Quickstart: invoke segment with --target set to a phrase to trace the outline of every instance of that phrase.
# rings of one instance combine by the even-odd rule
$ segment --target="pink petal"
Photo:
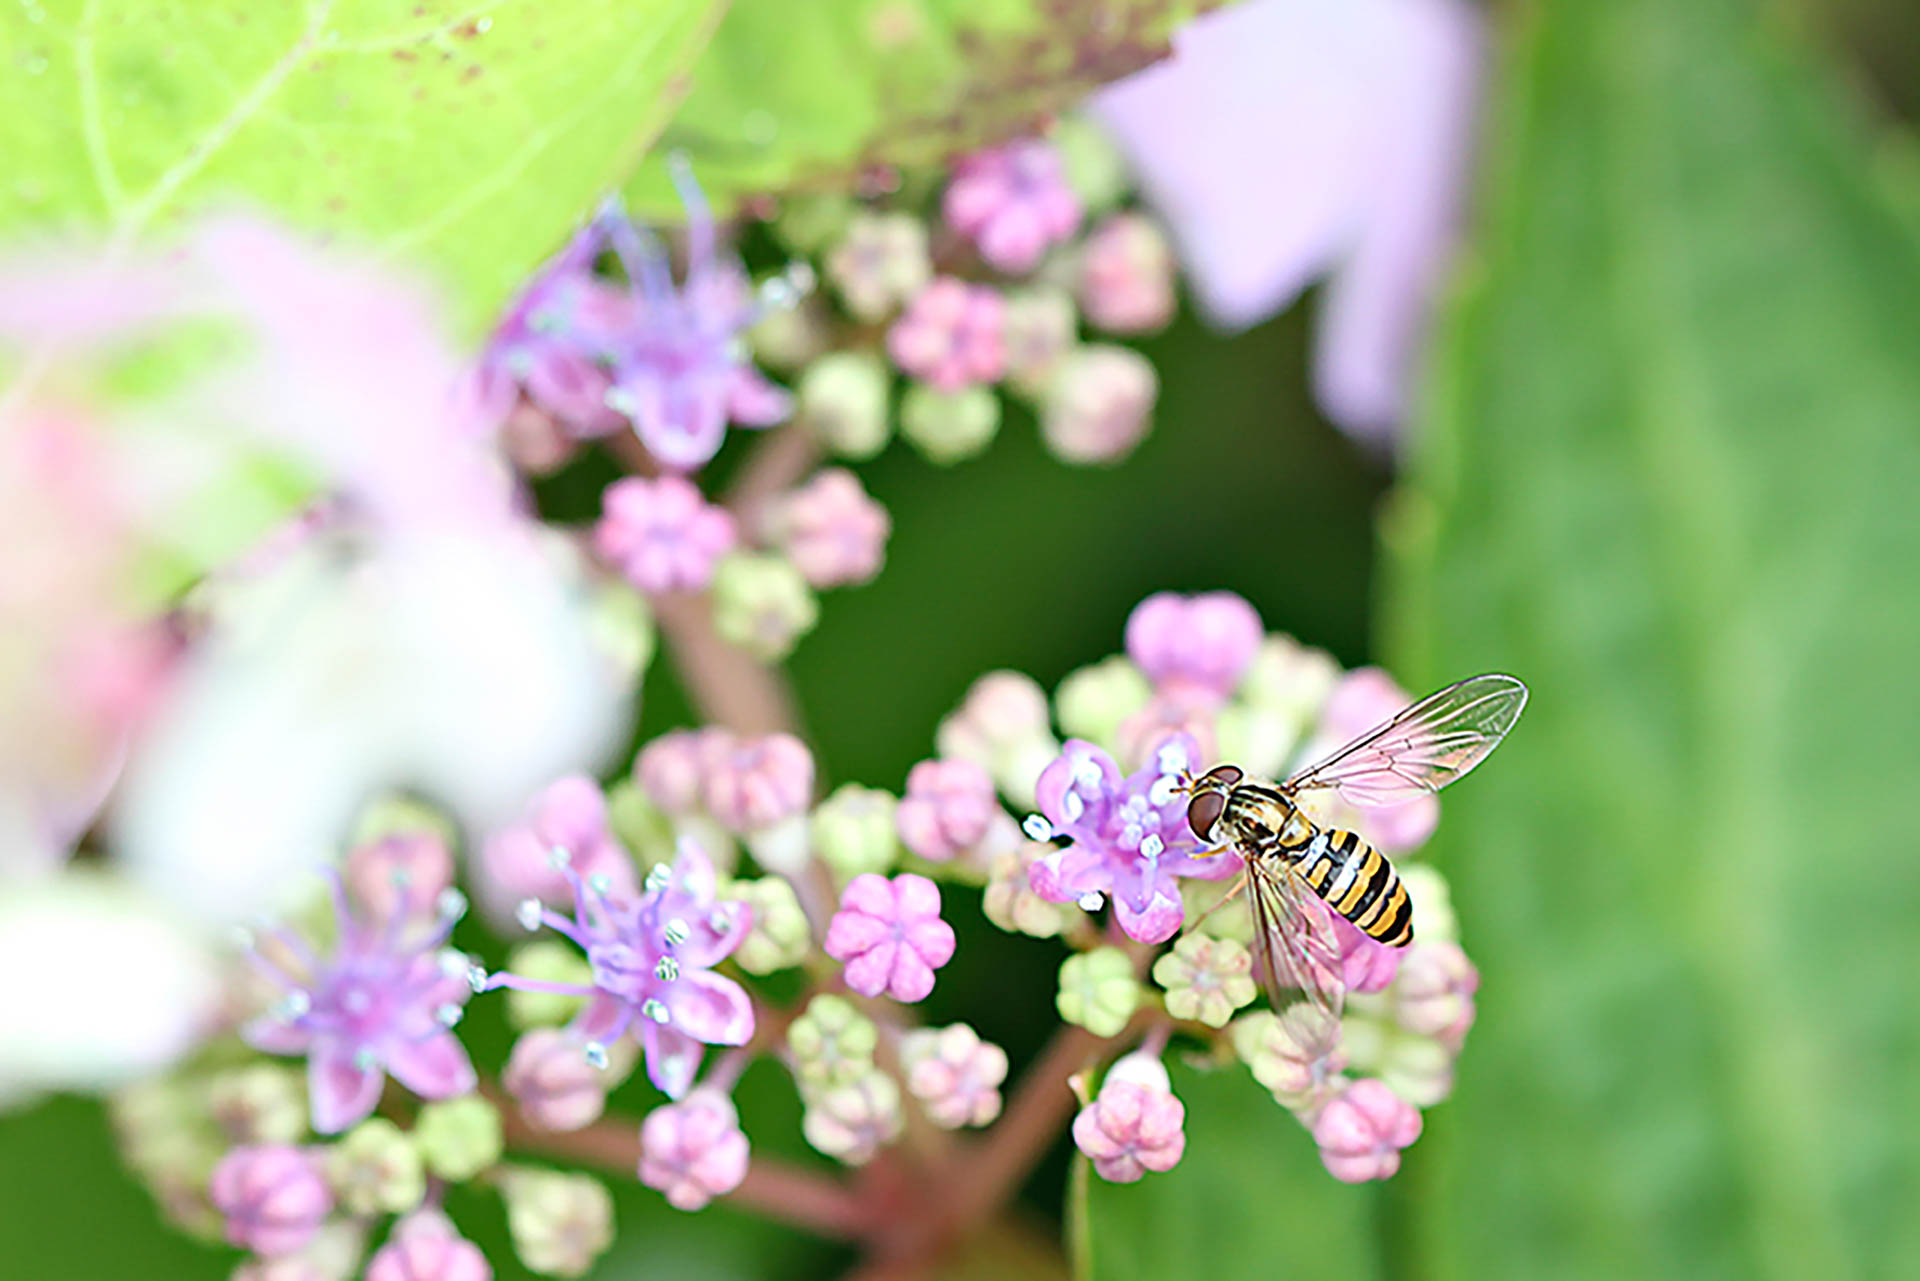
[[[248,1022],[241,1030],[242,1039],[250,1046],[265,1053],[289,1055],[306,1053],[312,1043],[312,1036],[307,1030],[273,1015],[263,1015]]]
[[[435,1034],[413,1040],[405,1040],[389,1047],[386,1054],[387,1071],[405,1087],[424,1099],[443,1099],[470,1092],[476,1085],[475,1071],[464,1047],[451,1032],[443,1030]]]
[[[310,1106],[314,1131],[324,1134],[339,1133],[371,1115],[378,1100],[385,1075],[378,1067],[361,1068],[354,1064],[352,1052],[329,1042],[315,1048],[310,1056],[308,1067]]]
[[[582,1041],[609,1042],[623,1031],[632,1014],[623,1001],[605,994],[593,996],[571,1025],[571,1032]]]
[[[896,955],[910,951],[893,942],[884,942],[865,951],[847,961],[844,972],[845,980],[851,989],[865,996],[876,996],[887,989],[892,979]]]
[[[928,918],[938,918],[941,910],[940,892],[934,882],[926,877],[911,873],[898,876],[893,883],[897,919],[904,922]]]
[[[769,426],[787,419],[792,412],[793,402],[790,394],[762,376],[750,366],[742,365],[735,373],[728,389],[727,414],[732,421],[747,427]]]
[[[754,1015],[751,1002],[744,990],[732,980],[704,971],[686,972],[669,987],[665,998],[673,1027],[709,1044],[742,1045],[751,1037],[754,1027]]]
[[[925,998],[932,990],[935,980],[933,969],[910,947],[893,948],[894,963],[888,976],[885,990],[896,1000],[904,1002],[916,1002]],[[853,986],[850,976],[848,985]]]
[[[1154,896],[1143,909],[1136,909],[1124,900],[1116,898],[1114,905],[1116,919],[1126,936],[1143,943],[1157,944],[1173,937],[1179,930],[1184,918],[1184,909],[1179,895],[1160,884]]]
[[[838,959],[845,960],[895,938],[895,927],[890,920],[843,909],[832,918],[823,946],[828,955]]]
[[[938,918],[918,922],[907,930],[905,940],[911,949],[925,964],[937,968],[951,960],[956,948],[956,936],[951,926]]]
[[[843,912],[849,910],[890,921],[896,914],[896,904],[892,884],[884,877],[875,873],[864,873],[855,877],[842,893],[841,906]]]
[[[704,1045],[674,1028],[646,1020],[641,1035],[649,1080],[669,1098],[677,1099],[683,1096],[691,1085],[704,1053]]]

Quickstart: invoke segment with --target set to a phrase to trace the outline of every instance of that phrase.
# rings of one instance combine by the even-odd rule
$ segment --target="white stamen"
[[[555,846],[548,852],[548,861],[550,866],[556,870],[564,868],[570,865],[572,861],[572,853],[563,846]]]
[[[436,909],[442,920],[455,921],[463,918],[468,909],[468,899],[458,888],[449,887],[441,892],[436,899]]]
[[[656,964],[654,971],[655,977],[662,981],[671,982],[677,980],[680,974],[680,967],[677,959],[671,956],[662,956]]]
[[[1069,822],[1077,822],[1085,813],[1085,803],[1077,792],[1069,791],[1064,795],[1062,806]]]
[[[491,981],[489,974],[483,966],[475,964],[469,967],[466,973],[467,980],[471,989],[476,993],[487,991]]]
[[[732,927],[734,919],[732,914],[724,907],[717,907],[709,915],[707,921],[708,929],[717,934],[724,934]]]
[[[435,1017],[444,1027],[451,1028],[458,1024],[463,1017],[464,1011],[461,1006],[451,1003],[444,1003],[436,1008]]]
[[[389,873],[389,881],[394,888],[403,890],[409,888],[412,883],[412,874],[410,870],[404,867],[395,867]]]
[[[1166,805],[1172,801],[1177,794],[1178,779],[1175,775],[1167,774],[1156,779],[1149,790],[1148,797],[1150,804],[1157,808]]]
[[[1054,831],[1050,822],[1043,816],[1037,813],[1028,815],[1022,824],[1022,829],[1031,840],[1038,842],[1046,842],[1052,839]]]
[[[468,975],[473,964],[471,958],[466,954],[456,949],[445,949],[438,954],[437,964],[443,978],[462,978]]]
[[[667,923],[664,932],[664,939],[668,946],[677,946],[685,942],[690,936],[690,928],[684,920],[679,918],[674,918]]]
[[[609,876],[605,874],[596,874],[588,879],[588,886],[596,893],[603,896],[611,891],[611,881]]]
[[[648,998],[642,1005],[642,1014],[657,1024],[666,1024],[669,1019],[669,1013],[664,1003],[655,998]]]
[[[1165,852],[1165,843],[1158,834],[1150,833],[1140,842],[1140,850],[1143,856],[1150,860],[1156,860]]]
[[[544,909],[542,902],[537,898],[528,898],[521,901],[515,909],[515,916],[521,927],[529,932],[536,932],[541,926]]]
[[[1076,904],[1082,909],[1089,912],[1097,911],[1104,905],[1104,897],[1100,892],[1092,891],[1079,897]]]
[[[597,1069],[605,1069],[608,1064],[608,1051],[606,1046],[599,1042],[595,1041],[586,1043],[584,1050],[584,1058],[589,1065]]]
[[[1082,757],[1073,771],[1074,783],[1098,791],[1104,780],[1104,776],[1096,763],[1090,759]]]
[[[369,1048],[362,1047],[356,1051],[352,1057],[353,1065],[361,1071],[368,1071],[379,1065],[379,1060],[376,1054]]]
[[[303,990],[296,990],[288,993],[274,1005],[275,1016],[286,1022],[293,1022],[303,1017],[311,1011],[311,996]]]
[[[648,892],[657,892],[664,889],[669,884],[671,877],[671,870],[666,864],[655,864],[647,873],[644,883],[644,889]]]
[[[1185,748],[1178,743],[1170,742],[1162,746],[1157,754],[1157,761],[1162,774],[1175,774],[1189,767],[1189,760]]]

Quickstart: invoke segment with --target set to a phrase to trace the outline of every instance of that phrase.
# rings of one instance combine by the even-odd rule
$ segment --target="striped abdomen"
[[[1412,939],[1411,902],[1404,885],[1387,859],[1354,832],[1334,829],[1318,830],[1301,849],[1294,870],[1337,912],[1369,936],[1390,946],[1406,946]]]

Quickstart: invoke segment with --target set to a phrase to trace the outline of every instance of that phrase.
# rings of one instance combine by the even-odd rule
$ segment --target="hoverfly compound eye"
[[[1224,810],[1227,797],[1220,791],[1207,791],[1196,794],[1189,803],[1187,814],[1190,827],[1196,836],[1203,841],[1211,840],[1211,832]]]
[[[1207,772],[1202,779],[1203,783],[1215,784],[1224,787],[1231,787],[1238,784],[1244,778],[1244,772],[1237,766],[1226,764],[1217,766]]]

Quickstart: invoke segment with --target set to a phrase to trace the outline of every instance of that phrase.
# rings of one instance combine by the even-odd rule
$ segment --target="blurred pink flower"
[[[1000,294],[990,287],[943,275],[921,291],[887,333],[887,349],[900,369],[944,392],[954,393],[974,384],[996,382],[1005,371],[1005,308]]]
[[[1330,275],[1315,356],[1316,393],[1328,416],[1359,438],[1388,440],[1403,415],[1429,308],[1452,245],[1470,147],[1482,50],[1481,17],[1466,0],[1251,0],[1198,18],[1174,37],[1175,57],[1110,86],[1095,98],[1096,112],[1131,158],[1147,196],[1170,224],[1202,311],[1221,328],[1245,328],[1287,305],[1313,280]]]
[[[700,1087],[679,1102],[658,1107],[649,1113],[641,1126],[641,1154],[637,1172],[642,1183],[661,1191],[671,1205],[686,1212],[701,1209],[714,1198],[732,1192],[744,1179],[749,1163],[749,1143],[740,1128],[737,1112],[730,1099],[716,1089]]]
[[[1080,202],[1066,180],[1060,156],[1050,143],[1035,139],[1018,139],[966,155],[957,162],[943,200],[944,217],[951,227],[974,242],[983,260],[996,270],[1021,275],[1036,266],[1047,249],[1070,238],[1080,224]]]
[[[682,477],[669,475],[652,480],[627,476],[607,487],[602,496],[603,514],[592,532],[595,550],[641,592],[702,591],[711,581],[716,563],[737,542],[733,517],[723,508],[707,502],[694,484]]]
[[[818,587],[856,584],[868,581],[880,571],[891,525],[887,510],[869,496],[851,470],[828,467],[778,501],[770,522],[775,539],[808,582]]]
[[[1421,1113],[1378,1080],[1363,1078],[1350,1085],[1343,1093],[1327,1104],[1311,1127],[1326,1169],[1343,1182],[1356,1183],[1388,1178],[1400,1169],[1400,1153],[1418,1138],[1422,1128]]]

